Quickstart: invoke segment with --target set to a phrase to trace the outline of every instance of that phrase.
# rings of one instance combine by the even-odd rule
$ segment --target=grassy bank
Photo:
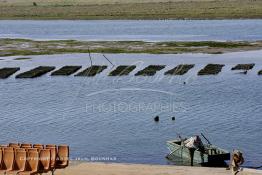
[[[198,0],[139,0],[97,0],[99,1],[91,0],[87,1],[81,0],[24,0],[14,0],[10,1],[6,0],[0,0],[0,19],[189,19],[208,19],[257,18],[262,18],[262,1],[260,0]]]
[[[210,41],[188,42],[154,42],[132,41],[85,41],[65,40],[43,41],[38,41],[23,39],[0,39],[0,56],[30,55],[62,54],[63,53],[88,53],[89,51],[95,53],[140,53],[163,54],[193,53],[201,53],[218,54],[228,52],[244,51],[253,50],[258,50],[262,49],[262,41],[252,42],[254,43],[246,42],[218,42]]]

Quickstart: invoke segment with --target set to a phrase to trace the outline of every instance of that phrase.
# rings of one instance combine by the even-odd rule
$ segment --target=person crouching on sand
[[[244,162],[244,160],[242,152],[241,152],[238,150],[234,150],[232,155],[232,159],[231,162],[230,167],[232,170],[232,174],[236,175],[236,174],[242,170],[240,167],[240,164],[241,166]]]

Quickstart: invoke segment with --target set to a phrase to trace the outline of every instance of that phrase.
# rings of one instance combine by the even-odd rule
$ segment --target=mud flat
[[[179,65],[172,69],[167,71],[168,72],[163,73],[166,75],[183,75],[187,73],[188,71],[194,67],[194,64],[183,64]]]
[[[252,68],[256,65],[253,63],[249,63],[251,64],[239,64],[232,68],[231,70],[249,70],[254,69]]]
[[[198,75],[215,75],[219,74],[222,70],[222,68],[226,65],[222,64],[208,64],[208,65],[203,68],[203,69],[198,72]]]
[[[159,42],[130,41],[88,41],[66,40],[60,40],[38,41],[26,39],[16,39],[0,38],[0,56],[14,56],[49,55],[53,54],[74,53],[90,53],[88,52],[97,53],[139,53],[162,54],[167,54],[190,53],[199,53],[220,54],[224,53],[233,52],[255,50],[262,50],[262,41],[249,42],[247,41],[224,42],[208,41],[181,41]],[[26,45],[28,47],[23,47]]]
[[[26,57],[20,57],[18,58],[13,59],[15,60],[30,60],[32,58]]]
[[[0,79],[5,79],[12,75],[21,69],[17,67],[15,68],[4,68],[0,69]]]
[[[142,70],[138,71],[135,75],[136,76],[152,76],[154,75],[159,71],[165,68],[165,65],[149,65],[149,66],[145,68]]]
[[[126,76],[130,74],[128,73],[130,73],[137,67],[134,65],[121,65],[116,68],[116,69],[109,73],[109,76]]]
[[[65,66],[63,67],[58,70],[51,73],[51,76],[68,76],[73,74],[78,71],[78,70],[82,68],[82,66]]]
[[[101,66],[97,65],[94,65],[90,67],[81,72],[74,76],[84,76],[91,77],[96,75],[100,73],[108,67],[105,65]]]
[[[29,71],[25,72],[22,73],[17,75],[16,78],[34,78],[39,77],[49,72],[54,70],[56,68],[52,66],[40,66],[38,67],[33,69]]]

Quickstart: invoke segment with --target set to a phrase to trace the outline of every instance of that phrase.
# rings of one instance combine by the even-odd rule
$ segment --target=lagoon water
[[[109,158],[116,162],[166,164],[165,155],[169,152],[164,143],[170,139],[176,138],[178,134],[185,136],[202,132],[209,138],[212,143],[229,150],[237,148],[243,151],[246,158],[245,166],[259,166],[262,162],[261,140],[262,132],[262,95],[261,90],[262,84],[261,77],[257,75],[258,70],[262,70],[262,51],[252,51],[248,52],[230,53],[218,55],[198,54],[161,55],[139,54],[107,54],[114,64],[137,64],[138,68],[128,76],[119,78],[106,76],[113,68],[100,54],[93,54],[94,64],[106,64],[110,67],[95,77],[90,78],[84,77],[52,77],[48,75],[34,79],[17,79],[13,76],[5,80],[0,80],[0,104],[1,118],[0,122],[1,130],[0,143],[16,142],[49,143],[65,143],[71,145],[71,158],[84,160]],[[91,65],[87,54],[68,54],[64,55],[32,56],[32,60],[13,60],[17,57],[3,57],[0,63],[0,67],[15,66],[21,66],[21,72],[40,65],[53,65],[58,68],[65,65],[84,65],[83,69]],[[197,66],[184,76],[172,77],[164,76],[163,72],[181,63],[193,63]],[[199,77],[195,74],[208,63],[222,63],[226,65],[218,76],[209,76]],[[150,64],[163,64],[168,66],[153,77],[134,77],[134,73]],[[245,76],[229,69],[238,63],[256,63],[256,67]],[[156,123],[152,120],[155,115],[160,115],[160,122]],[[176,116],[176,121],[171,121],[172,116]]]
[[[81,20],[43,20],[45,21],[37,20],[0,20],[0,38],[24,38],[38,40],[62,39],[85,40],[132,40],[155,41],[201,41],[206,40],[225,41],[230,40],[234,41],[239,40],[247,40],[251,41],[258,40],[262,40],[262,19],[257,20],[93,20],[89,21]]]

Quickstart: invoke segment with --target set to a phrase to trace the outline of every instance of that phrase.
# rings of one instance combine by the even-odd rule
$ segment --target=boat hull
[[[230,160],[230,153],[227,151],[220,148],[216,147],[212,145],[204,145],[206,150],[205,153],[203,153],[197,150],[194,153],[193,162],[198,164],[215,163],[223,162],[226,160]],[[178,158],[190,161],[190,152],[188,148],[178,143],[182,141],[174,140],[173,141],[169,141],[168,140],[167,145],[170,151],[170,153],[167,157],[169,160],[174,161]]]

